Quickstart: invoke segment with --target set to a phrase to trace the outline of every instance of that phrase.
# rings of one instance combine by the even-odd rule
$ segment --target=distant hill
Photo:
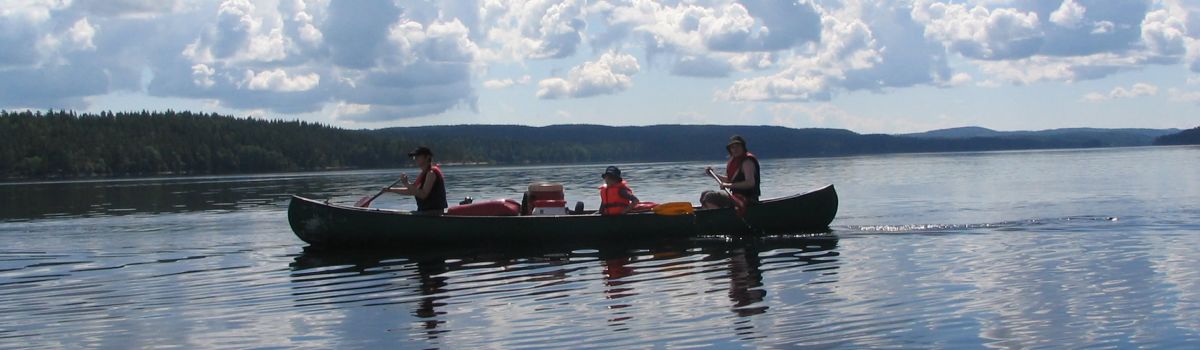
[[[747,138],[752,150],[777,157],[846,155],[866,152],[858,142],[863,136],[846,130],[834,129],[794,129],[770,126],[666,125],[617,127],[593,125],[556,125],[540,127],[501,125],[456,125],[377,129],[373,134],[391,137],[397,137],[427,144],[437,149],[438,145],[455,145],[449,151],[449,156],[467,161],[481,161],[499,163],[554,163],[620,161],[658,161],[720,159],[724,157],[724,146],[731,135],[740,134]]]
[[[1189,145],[1200,144],[1200,127],[1186,130],[1174,134],[1164,135],[1157,137],[1154,142],[1155,145]]]
[[[405,154],[418,145],[431,146],[440,163],[532,164],[598,162],[682,161],[698,160],[719,162],[726,157],[724,146],[732,134],[745,136],[750,150],[764,158],[814,157],[913,152],[946,152],[1151,145],[1157,136],[1163,145],[1179,138],[1195,137],[1195,129],[1172,135],[1173,130],[1135,129],[1061,129],[1037,131],[997,131],[977,127],[955,128],[908,135],[861,134],[846,130],[814,128],[798,129],[774,126],[677,125],[630,126],[556,125],[541,127],[506,125],[469,125],[406,127],[371,130],[349,130],[305,122],[243,118],[168,110],[164,112],[134,112],[86,114],[65,111],[0,113],[0,179],[61,178],[88,176],[127,176],[181,174],[214,174],[398,167],[412,164]]]
[[[898,136],[929,138],[958,138],[981,137],[991,137],[1003,135],[1005,133],[986,128],[974,126],[962,127],[942,129],[918,133],[900,134]]]
[[[1045,142],[1065,142],[1092,145],[1089,147],[1112,147],[1152,145],[1157,137],[1179,132],[1179,129],[1152,129],[1136,128],[1114,129],[1084,128],[1067,128],[1032,131],[1000,131],[979,127],[961,127],[898,135],[906,137],[941,139],[984,138],[997,138],[1025,140]]]
[[[464,157],[468,160],[506,163],[697,160],[724,158],[724,145],[730,135],[739,134],[748,139],[750,150],[763,157],[810,157],[912,152],[947,152],[1026,149],[1137,146],[1152,145],[1154,135],[1168,134],[1171,130],[1135,129],[1062,129],[1038,131],[1003,132],[975,127],[941,130],[918,134],[924,136],[871,134],[860,134],[840,129],[799,129],[771,126],[672,125],[638,126],[558,125],[539,127],[500,125],[459,125],[391,128],[372,131],[378,135],[402,138],[431,145],[445,144],[466,147],[464,153],[451,153],[452,157]]]

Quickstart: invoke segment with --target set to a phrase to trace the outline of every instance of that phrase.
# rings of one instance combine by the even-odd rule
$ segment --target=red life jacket
[[[626,181],[622,180],[619,184],[613,186],[603,185],[600,188],[601,202],[600,209],[600,213],[604,215],[614,215],[621,214],[623,210],[631,204],[630,200],[621,196],[619,192],[623,189],[632,195],[632,191],[627,185]]]
[[[445,188],[444,175],[437,164],[431,164],[429,171],[424,171],[418,175],[414,183],[417,188],[422,188],[427,180],[434,181],[432,190],[428,196],[423,200],[415,197],[419,211],[438,210],[447,208],[448,206]],[[432,173],[434,175],[434,179],[427,179],[427,176]]]
[[[731,189],[732,194],[742,197],[745,202],[752,203],[757,203],[758,199],[761,194],[761,167],[759,162],[755,155],[747,151],[744,155],[733,157],[728,161],[726,171],[726,177],[730,183],[734,183],[746,180],[746,175],[740,173],[743,163],[747,160],[753,161],[755,165],[755,172],[754,176],[755,180],[754,187],[747,189]]]

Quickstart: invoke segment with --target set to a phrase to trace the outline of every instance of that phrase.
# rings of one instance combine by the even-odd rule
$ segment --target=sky
[[[312,121],[351,129],[460,124],[570,124],[635,125],[674,124],[774,125],[798,128],[841,128],[863,133],[900,133],[976,125],[999,130],[1036,130],[1069,127],[1191,128],[1200,125],[1200,1],[1186,0],[769,1],[507,0],[423,1],[185,0],[0,0],[0,109],[101,111],[188,110],[261,118]]]

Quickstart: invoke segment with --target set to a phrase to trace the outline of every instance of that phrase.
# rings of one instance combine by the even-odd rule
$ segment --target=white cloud
[[[144,91],[153,96],[216,101],[220,107],[283,113],[333,111],[335,106],[365,106],[338,119],[382,122],[403,117],[440,114],[452,108],[475,108],[477,89],[501,89],[533,82],[531,77],[555,77],[538,81],[537,96],[544,99],[616,94],[633,86],[632,76],[644,70],[673,75],[672,83],[705,84],[720,101],[810,102],[830,100],[853,90],[885,93],[914,86],[953,87],[1066,82],[1100,79],[1119,72],[1137,72],[1155,65],[1182,65],[1200,74],[1200,7],[1178,0],[1127,0],[1099,1],[923,0],[912,2],[865,0],[828,1],[720,0],[681,1],[623,0],[476,0],[456,2],[256,0],[122,1],[10,1],[0,7],[0,107],[17,105],[44,108],[85,107],[98,96],[118,91]],[[529,71],[503,77],[490,66],[500,61]],[[1098,90],[1090,97],[1112,99],[1141,91],[1126,85],[1124,94]],[[544,70],[589,59],[595,59],[563,72]]]
[[[627,54],[614,52],[606,52],[598,60],[584,63],[571,69],[566,78],[552,78],[541,80],[536,94],[538,98],[548,99],[589,97],[604,94],[613,94],[627,89],[632,86],[632,75],[639,73],[640,67],[635,57]]]
[[[1086,12],[1086,8],[1074,0],[1064,0],[1059,8],[1050,14],[1050,21],[1053,23],[1063,27],[1074,28],[1078,27],[1083,20]]]
[[[182,55],[195,63],[234,62],[277,62],[285,60],[293,45],[293,39],[284,35],[285,23],[281,14],[276,9],[256,6],[250,0],[224,0],[219,6],[213,23],[208,24],[200,36],[194,39],[182,50]]]
[[[487,0],[480,6],[481,19],[487,26],[487,37],[490,42],[497,43],[500,47],[490,52],[488,56],[498,59],[520,60],[526,58],[543,59],[568,57],[575,54],[577,48],[582,42],[583,32],[586,28],[584,0],[551,1],[547,0],[526,1],[522,0]]]
[[[1159,87],[1145,83],[1136,83],[1129,88],[1119,87],[1114,88],[1106,94],[1102,93],[1094,92],[1084,95],[1084,100],[1093,102],[1097,102],[1115,99],[1124,99],[1157,95]]]
[[[299,42],[310,47],[314,47],[321,44],[324,39],[324,34],[318,29],[314,23],[315,17],[310,13],[306,2],[302,0],[284,0],[280,2],[279,9],[282,15],[285,15],[283,19],[295,30],[295,36],[299,38]]]
[[[973,77],[969,74],[965,73],[956,73],[948,81],[944,81],[942,85],[948,87],[966,86],[974,81]]]
[[[1083,95],[1083,100],[1087,101],[1096,102],[1108,100],[1110,98],[1106,95],[1101,93],[1095,92],[1091,92]]]
[[[1110,93],[1111,98],[1129,98],[1145,96],[1151,96],[1156,95],[1158,91],[1158,87],[1150,84],[1142,83],[1136,83],[1129,89],[1125,89],[1121,87],[1114,88]]]
[[[641,41],[651,49],[693,55],[709,51],[726,52],[773,51],[791,48],[818,40],[821,29],[821,19],[818,9],[812,2],[804,1],[790,2],[764,1],[718,2],[709,7],[694,3],[680,3],[670,6],[647,0],[633,0],[619,4],[605,3],[593,6],[593,10],[604,17],[608,34],[602,36],[606,40],[612,40],[611,35],[623,38],[627,36]]]
[[[87,18],[83,18],[76,22],[68,31],[68,36],[74,46],[82,50],[95,50],[96,48],[93,42],[96,30],[89,22]]]
[[[71,5],[71,1],[5,1],[2,7],[0,5],[0,17],[19,18],[27,21],[31,23],[41,23],[50,20],[52,11],[59,11]]]
[[[1110,53],[1101,53],[1092,55],[1072,57],[1038,56],[1016,60],[979,62],[979,66],[981,70],[999,80],[1021,85],[1050,81],[1077,81],[1097,79],[1119,72],[1137,68],[1144,62],[1145,58],[1141,56],[1126,56]]]
[[[1177,102],[1193,103],[1200,104],[1200,91],[1190,91],[1173,88],[1168,90],[1169,95],[1171,100]]]
[[[502,89],[510,87],[516,85],[524,85],[529,83],[532,79],[530,75],[525,75],[520,78],[515,80],[513,79],[497,79],[487,80],[483,82],[483,87],[490,89]]]
[[[1035,12],[1026,12],[1013,8],[1004,8],[990,9],[981,5],[970,7],[963,4],[946,3],[921,0],[914,4],[912,11],[912,17],[919,22],[926,24],[925,33],[926,37],[941,42],[950,50],[969,58],[993,60],[1026,58],[1034,54],[1040,49],[1044,39],[1038,16]]]
[[[385,59],[396,60],[395,64],[407,65],[422,59],[437,62],[448,62],[471,63],[478,54],[479,49],[476,44],[469,39],[469,30],[456,19],[449,22],[443,22],[437,21],[426,26],[413,21],[403,21],[391,28],[387,37],[397,48],[396,56]]]
[[[737,69],[744,71],[763,70],[775,66],[779,56],[769,52],[751,52],[735,55],[729,59],[729,63]]]
[[[1156,55],[1163,56],[1181,56],[1187,52],[1187,40],[1196,40],[1187,37],[1186,19],[1181,14],[1177,15],[1165,9],[1148,13],[1142,23],[1142,30],[1141,37],[1147,48]]]
[[[1093,26],[1093,28],[1090,34],[1107,34],[1113,32],[1115,28],[1115,23],[1108,21],[1096,21]]]
[[[259,72],[247,69],[244,74],[244,78],[241,84],[250,90],[259,90],[285,92],[293,92],[310,90],[316,87],[320,82],[320,75],[315,73],[304,74],[300,75],[290,75],[282,69],[266,70]]]
[[[371,110],[371,105],[365,104],[359,104],[347,103],[343,101],[339,101],[336,106],[333,112],[335,118],[341,118],[351,116],[368,114]]]
[[[821,40],[813,55],[806,57],[795,56],[783,63],[783,68],[775,74],[738,80],[728,89],[717,94],[718,99],[738,101],[822,101],[831,99],[834,90],[840,88],[875,88],[847,81],[847,73],[866,70],[881,62],[881,51],[870,27],[858,19],[844,20],[833,14],[827,14],[822,19]]]
[[[215,83],[213,77],[215,73],[214,69],[204,64],[197,64],[192,66],[192,71],[193,83],[197,86],[205,88],[211,88]]]
[[[701,36],[706,47],[718,51],[743,51],[748,42],[761,41],[757,36],[765,32],[769,32],[769,28],[756,24],[755,20],[741,4],[732,3],[722,7],[720,11],[721,16],[707,16],[699,18],[697,30]]]

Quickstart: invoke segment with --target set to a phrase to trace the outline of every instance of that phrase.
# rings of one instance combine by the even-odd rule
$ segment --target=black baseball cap
[[[432,156],[433,154],[431,150],[429,148],[424,146],[420,146],[413,151],[408,154],[409,157],[413,157],[419,155],[427,155]]]
[[[615,178],[617,179],[621,179],[621,171],[615,166],[608,166],[605,171],[603,175],[602,173],[602,178],[610,177],[610,176]]]

